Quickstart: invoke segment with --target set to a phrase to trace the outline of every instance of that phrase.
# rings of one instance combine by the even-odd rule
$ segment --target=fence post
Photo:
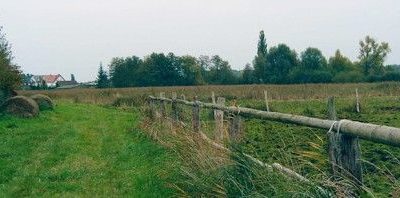
[[[155,101],[151,98],[149,98],[150,114],[150,118],[152,119],[156,118],[157,114],[156,116],[156,112]]]
[[[242,131],[241,116],[239,115],[234,115],[230,118],[229,133],[230,139],[236,141],[240,137],[241,129]]]
[[[268,94],[267,90],[264,90],[264,94],[266,107],[267,112],[270,112],[268,100]]]
[[[161,115],[162,117],[166,117],[166,102],[163,100],[161,100],[160,103]],[[163,99],[165,98],[165,93],[163,92],[160,93],[160,98]]]
[[[214,110],[215,126],[216,127],[215,136],[217,140],[223,140],[224,138],[224,123],[223,125],[224,119],[224,111],[218,110]],[[221,97],[218,97],[217,100],[217,104],[223,106],[225,106],[225,98]]]
[[[212,90],[211,95],[211,100],[213,104],[216,104],[215,98],[215,94]],[[214,119],[216,115],[215,115],[217,112],[218,111],[214,110]]]
[[[361,155],[358,138],[342,134],[338,131],[328,131],[328,149],[329,160],[331,164],[334,176],[335,179],[346,178],[351,180],[357,185],[362,185],[362,170],[361,163],[360,159]],[[329,119],[335,120],[337,119],[334,101],[334,97],[329,97],[328,102],[328,115]],[[338,121],[337,125],[341,125]]]
[[[200,110],[199,101],[197,100],[197,96],[194,97],[195,100],[195,104],[193,105],[192,112],[192,121],[193,131],[197,133],[200,132]]]
[[[359,113],[360,113],[360,103],[359,98],[358,89],[357,87],[355,91],[356,93],[356,112]]]
[[[175,124],[176,123],[180,120],[179,119],[177,104],[177,101],[176,103],[177,96],[176,92],[173,92],[172,95],[172,101],[171,106],[172,112],[171,116]]]

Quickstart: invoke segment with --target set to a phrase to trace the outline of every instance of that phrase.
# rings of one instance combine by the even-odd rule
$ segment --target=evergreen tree
[[[100,65],[97,78],[96,83],[97,81],[96,87],[99,88],[104,88],[109,87],[109,81],[108,76],[106,72],[103,68],[102,63],[100,63]]]

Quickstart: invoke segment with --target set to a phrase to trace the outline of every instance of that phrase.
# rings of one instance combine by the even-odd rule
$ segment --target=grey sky
[[[142,57],[152,52],[173,52],[178,55],[190,54],[196,56],[217,54],[230,62],[233,68],[239,69],[252,60],[255,54],[258,34],[261,29],[265,30],[269,47],[284,42],[299,52],[310,46],[317,47],[329,58],[337,48],[354,61],[358,54],[358,41],[368,34],[382,41],[389,41],[392,51],[387,60],[387,64],[400,63],[400,0],[394,0],[272,0],[74,0],[0,0],[0,25],[3,25],[8,39],[12,43],[16,61],[26,73],[40,74],[59,73],[68,78],[70,73],[74,73],[79,81],[95,80],[99,62],[108,63],[112,57],[136,55]]]

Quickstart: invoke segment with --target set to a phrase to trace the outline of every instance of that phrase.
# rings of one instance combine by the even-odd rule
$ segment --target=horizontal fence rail
[[[230,107],[218,105],[219,104],[206,103],[198,101],[192,102],[179,99],[174,100],[167,98],[150,96],[150,100],[155,100],[169,102],[173,102],[189,106],[199,106],[199,107],[217,110],[221,110],[239,115],[247,115],[262,119],[295,124],[305,126],[336,131],[348,135],[379,143],[400,147],[400,128],[386,126],[360,122],[343,119],[337,121],[303,116],[276,112],[268,112],[249,108],[239,107]]]

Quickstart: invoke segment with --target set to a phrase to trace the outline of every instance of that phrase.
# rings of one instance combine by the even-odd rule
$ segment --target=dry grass
[[[220,86],[216,85],[208,86],[157,87],[129,88],[93,89],[89,88],[85,89],[53,90],[33,91],[20,91],[22,95],[45,94],[54,99],[68,99],[77,102],[100,104],[112,104],[117,98],[134,98],[137,104],[142,104],[148,95],[157,95],[161,92],[165,92],[167,97],[171,97],[172,92],[177,92],[178,96],[185,95],[187,99],[191,99],[195,96],[199,96],[199,100],[210,100],[211,92],[215,92],[216,96],[222,96],[228,99],[236,98],[241,99],[263,99],[264,95],[263,91],[266,89],[271,100],[296,100],[301,99],[305,100],[314,99],[324,99],[330,96],[336,96],[341,98],[354,97],[356,87],[362,97],[400,95],[400,83],[391,82],[383,83],[367,83],[345,84],[315,84],[293,85],[244,85]]]

